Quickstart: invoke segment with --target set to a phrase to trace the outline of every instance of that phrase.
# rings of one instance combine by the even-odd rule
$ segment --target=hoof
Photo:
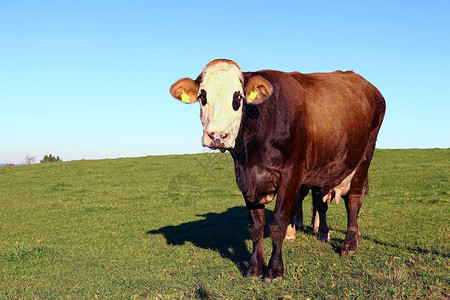
[[[341,256],[351,256],[355,254],[358,248],[357,243],[353,244],[354,243],[345,243],[345,241],[341,248]]]
[[[267,283],[273,283],[282,279],[284,271],[282,266],[278,268],[269,269],[265,275],[264,278],[264,282]]]
[[[353,256],[356,252],[356,250],[346,250],[342,249],[341,252],[341,256]]]
[[[275,283],[276,282],[281,281],[282,277],[281,275],[280,277],[274,278],[265,277],[264,279],[264,283],[269,284]]]
[[[288,241],[292,241],[296,239],[296,231],[295,226],[291,225],[288,225],[286,232],[285,239],[283,240]]]
[[[262,269],[260,270],[256,268],[249,268],[247,271],[245,276],[248,277],[259,277],[262,273]]]
[[[347,234],[346,238],[341,248],[341,256],[349,256],[354,255],[359,245],[359,230],[357,231],[348,231]]]
[[[295,225],[295,229],[298,231],[304,231],[304,227],[303,223],[298,222],[298,224],[296,221]]]
[[[329,233],[323,234],[319,233],[318,238],[320,241],[325,242],[329,242],[331,238],[330,239],[330,235]]]

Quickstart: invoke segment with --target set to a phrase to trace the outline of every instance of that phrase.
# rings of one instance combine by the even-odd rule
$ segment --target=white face
[[[243,76],[238,66],[225,62],[218,62],[206,68],[203,73],[202,81],[200,85],[198,95],[201,108],[201,119],[203,126],[203,133],[202,142],[203,146],[213,148],[227,149],[234,148],[236,138],[238,133],[242,115],[243,97]]]

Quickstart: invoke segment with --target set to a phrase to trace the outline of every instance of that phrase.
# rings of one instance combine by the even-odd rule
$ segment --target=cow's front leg
[[[264,234],[265,218],[265,212],[264,205],[255,205],[247,201],[246,200],[246,204],[249,216],[250,222],[248,226],[248,230],[253,243],[253,250],[251,256],[249,267],[247,271],[246,276],[257,276],[261,275],[264,262],[263,239]]]
[[[284,270],[282,256],[282,246],[285,236],[288,223],[295,203],[295,199],[299,188],[291,185],[280,189],[271,222],[269,226],[270,230],[270,236],[272,240],[272,245],[273,247],[271,259],[270,259],[267,273],[265,275],[265,282],[271,282],[275,280],[283,278]]]

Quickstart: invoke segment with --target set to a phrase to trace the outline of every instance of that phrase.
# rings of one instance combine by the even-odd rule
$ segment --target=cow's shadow
[[[216,251],[223,257],[232,261],[238,268],[242,274],[247,270],[250,251],[245,241],[250,239],[247,229],[248,221],[248,216],[246,207],[238,206],[229,209],[222,213],[210,213],[198,215],[204,219],[185,223],[175,226],[168,226],[155,230],[148,231],[147,234],[163,234],[168,245],[182,245],[186,242],[191,242],[196,246],[205,249]],[[273,213],[266,209],[266,219]],[[265,237],[267,237],[267,230],[265,230]]]

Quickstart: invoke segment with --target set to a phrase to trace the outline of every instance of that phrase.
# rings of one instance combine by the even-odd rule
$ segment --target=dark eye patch
[[[236,111],[240,108],[241,102],[242,102],[244,98],[243,97],[239,91],[236,91],[233,95],[233,99],[232,106],[235,111]]]
[[[207,103],[207,94],[205,90],[203,88],[197,98],[200,102],[201,101],[202,106],[205,106]]]

